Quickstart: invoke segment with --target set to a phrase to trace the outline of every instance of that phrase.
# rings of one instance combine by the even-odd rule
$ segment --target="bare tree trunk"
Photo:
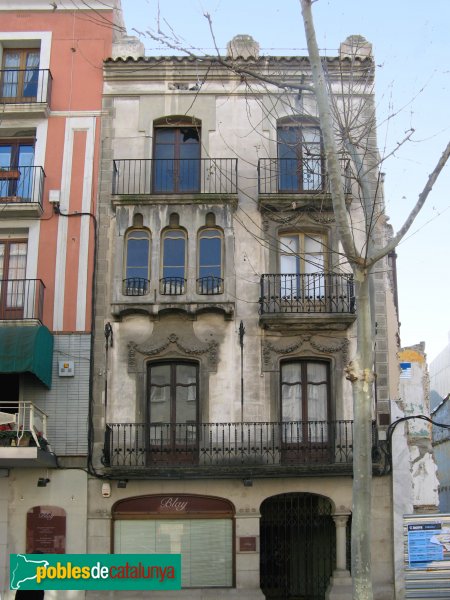
[[[314,87],[322,133],[334,213],[339,236],[346,257],[353,270],[355,278],[355,297],[357,309],[357,341],[356,356],[347,369],[347,378],[352,382],[354,425],[353,448],[353,491],[351,556],[353,589],[353,600],[373,600],[371,563],[372,445],[372,421],[374,414],[374,371],[373,321],[369,291],[371,268],[394,248],[406,233],[423,205],[433,185],[450,156],[450,142],[431,174],[414,208],[397,234],[381,248],[372,247],[373,221],[376,197],[371,198],[370,187],[360,163],[360,158],[350,139],[342,132],[344,145],[348,148],[360,174],[359,186],[362,193],[365,216],[365,249],[363,254],[356,248],[352,229],[345,203],[345,197],[333,122],[332,108],[315,34],[311,8],[313,0],[300,0]]]
[[[351,550],[352,562],[353,600],[369,600],[373,598],[371,566],[372,460],[372,427],[373,369],[374,360],[373,351],[373,340],[371,306],[369,292],[369,274],[358,270],[355,274],[355,297],[358,314],[357,321],[357,350],[355,358],[348,370],[348,376],[353,385],[353,404],[354,420],[353,443],[353,493]]]
[[[301,0],[302,11],[315,90],[329,176],[333,206],[338,232],[346,255],[353,269],[355,277],[355,295],[357,310],[357,350],[355,360],[349,365],[347,376],[352,382],[354,423],[353,456],[352,554],[351,558],[352,566],[353,600],[373,600],[371,565],[371,515],[372,469],[371,448],[373,364],[372,325],[369,291],[369,270],[365,266],[365,260],[359,256],[355,247],[345,204],[344,189],[333,127],[332,112],[325,79],[317,45],[311,11],[311,0]],[[370,232],[365,232],[368,241]]]

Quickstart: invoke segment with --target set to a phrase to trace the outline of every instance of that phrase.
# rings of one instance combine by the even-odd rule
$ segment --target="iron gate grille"
[[[288,493],[266,499],[261,506],[261,527],[260,531],[261,541],[260,564],[261,589],[268,600],[324,600],[327,587],[336,563],[336,545],[335,526],[331,515],[332,509],[330,501],[326,498],[312,494]]]

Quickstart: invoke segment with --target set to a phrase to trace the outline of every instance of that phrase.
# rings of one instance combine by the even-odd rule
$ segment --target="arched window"
[[[222,231],[217,228],[205,228],[200,231],[198,235],[198,277],[197,281],[198,287],[198,293],[207,295],[223,293],[223,273],[222,258],[223,236]]]
[[[153,171],[153,192],[170,194],[177,193],[194,193],[200,191],[200,124],[191,120],[173,117],[169,117],[155,124],[154,132]]]
[[[279,191],[291,193],[310,192],[323,190],[324,184],[324,165],[320,129],[315,122],[305,121],[294,122],[290,121],[285,123],[279,123],[277,130],[279,175]]]
[[[162,236],[162,277],[160,281],[162,294],[175,295],[184,294],[186,285],[186,235],[185,231],[180,229],[167,229]]]
[[[149,282],[150,276],[149,272],[150,258],[150,232],[145,229],[132,229],[126,234],[125,253],[125,276],[123,284],[124,294],[131,296],[138,296],[147,294],[149,290]]]

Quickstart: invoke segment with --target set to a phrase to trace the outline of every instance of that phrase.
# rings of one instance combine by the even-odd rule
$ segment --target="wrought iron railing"
[[[160,279],[160,293],[163,295],[180,295],[185,293],[186,289],[186,279],[179,277],[175,277],[164,277]]]
[[[146,278],[134,277],[123,279],[123,294],[127,296],[143,296],[148,294],[150,281]]]
[[[52,76],[49,69],[26,68],[28,69],[0,69],[0,104],[46,103],[50,104],[52,84]]]
[[[223,293],[224,279],[214,276],[205,276],[197,279],[197,290],[198,294],[203,295],[214,295]]]
[[[42,167],[38,166],[20,166],[14,167],[0,167],[0,203],[36,203],[42,208],[45,173]]]
[[[45,286],[41,279],[2,279],[0,282],[0,320],[26,320],[30,319],[42,321],[43,315],[44,294]]]
[[[277,313],[355,313],[354,283],[352,274],[322,273],[313,273],[311,274],[262,274],[260,281],[260,314]]]
[[[236,466],[313,465],[351,464],[353,459],[353,422],[346,420],[332,421],[249,422],[239,423],[162,423],[156,424],[134,423],[109,423],[106,429],[104,454],[105,464],[111,467],[148,467],[161,465],[178,466],[189,465],[227,467]]]
[[[328,191],[328,178],[324,156],[311,154],[300,158],[261,158],[258,162],[258,194],[275,194],[279,193],[298,194],[314,194]],[[348,159],[340,159],[344,179],[345,193],[350,193],[351,184],[349,163]]]
[[[231,158],[206,158],[204,159],[121,159],[113,161],[113,195],[189,194],[237,194],[237,159]]]

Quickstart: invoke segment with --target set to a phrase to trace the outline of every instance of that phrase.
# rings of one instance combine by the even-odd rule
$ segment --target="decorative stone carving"
[[[155,340],[153,344],[144,344],[138,345],[132,341],[128,343],[128,373],[137,373],[138,367],[137,353],[141,355],[141,362],[147,357],[163,356],[171,351],[175,351],[179,355],[180,353],[188,357],[205,357],[207,370],[214,372],[217,370],[218,356],[218,343],[214,340],[207,342],[202,342],[193,336],[189,336],[189,339],[183,339],[175,333],[171,333],[164,339]]]
[[[330,224],[335,222],[335,217],[334,215],[330,215],[324,214],[320,212],[310,212],[309,215],[312,221],[313,221],[320,224]]]
[[[349,342],[347,338],[303,335],[294,339],[288,344],[282,346],[276,345],[270,341],[263,342],[262,347],[262,367],[263,371],[267,371],[278,370],[278,361],[279,357],[291,354],[294,355],[301,350],[308,351],[314,350],[317,352],[327,354],[341,354],[341,359],[343,364],[347,364],[348,360],[348,352]]]

